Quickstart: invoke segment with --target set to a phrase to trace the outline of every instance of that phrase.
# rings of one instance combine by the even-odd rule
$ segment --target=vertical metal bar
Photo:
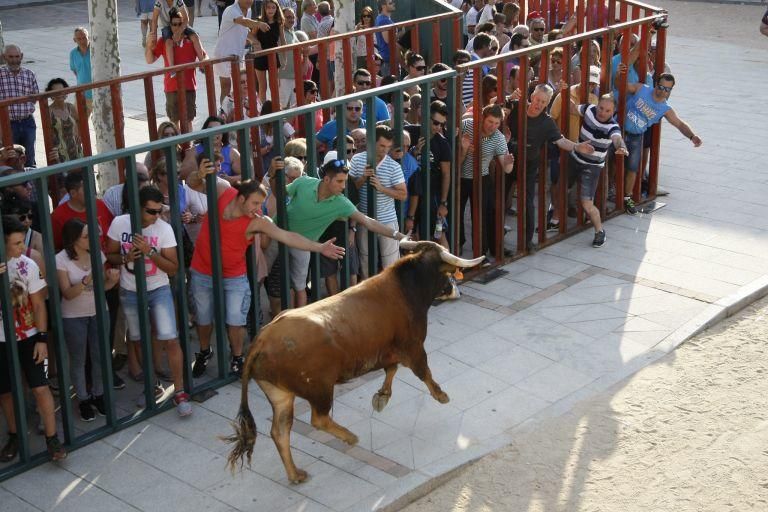
[[[113,118],[113,122],[115,133],[115,144],[117,149],[121,149],[125,147],[124,128],[124,116],[121,91],[119,83],[115,83],[110,86],[111,102]],[[125,172],[125,168],[122,160],[118,160],[118,165],[119,181],[124,183]]]
[[[174,277],[175,283],[176,301],[178,309],[177,313],[179,328],[179,342],[182,349],[183,367],[183,375],[185,390],[190,393],[193,381],[192,368],[190,362],[190,346],[189,311],[186,276],[184,265],[185,257],[183,240],[184,236],[183,232],[184,228],[181,218],[179,190],[180,182],[178,178],[177,160],[175,155],[176,147],[168,146],[165,150],[165,156],[169,196],[171,223],[177,243],[177,260],[179,264],[179,268]],[[213,220],[218,217],[208,217]],[[181,391],[176,388],[175,392]]]
[[[393,148],[399,148],[403,151],[403,160],[408,149],[403,147],[403,101],[402,90],[392,93],[393,109],[394,119],[394,125],[393,129],[394,135],[394,139]],[[403,208],[407,201],[394,200],[398,225],[401,229],[404,225],[404,215]]]
[[[53,146],[53,134],[52,123],[47,121],[52,118],[50,112],[48,105],[47,98],[41,98],[38,102],[42,124],[43,137],[45,150],[46,161],[49,166],[59,162],[61,158],[61,154],[57,159],[52,159],[48,156]],[[48,177],[48,183],[52,193],[53,204],[58,204],[59,200],[59,188],[56,182],[56,175],[52,175]]]
[[[2,143],[3,147],[7,147],[13,145],[13,139],[11,123],[10,118],[9,111],[7,106],[2,106],[4,107],[0,107],[0,131],[2,134]]]
[[[201,64],[204,72],[207,103],[208,115],[212,116],[217,114],[216,101],[216,95],[213,65],[206,61]]]
[[[330,96],[329,82],[328,78],[327,51],[328,51],[327,46],[324,41],[318,42],[318,58],[317,63],[319,70],[320,82],[319,86],[321,95],[323,99],[328,99]],[[327,109],[323,109],[323,118],[325,124],[331,120],[330,110],[326,108]]]
[[[278,243],[279,254],[278,255],[280,267],[280,287],[281,309],[284,310],[289,308],[290,304],[290,291],[291,287],[288,248],[282,243]],[[277,223],[279,227],[285,230],[289,230],[289,225],[287,217],[285,194],[286,181],[284,172],[275,172],[275,188],[271,191],[275,195],[277,208]],[[273,129],[273,139],[276,144],[281,136],[281,128],[277,127]]]
[[[399,53],[397,45],[397,36],[396,29],[392,28],[388,30],[389,38],[390,62],[390,74],[397,76],[400,76],[399,71]]]
[[[411,51],[416,53],[420,53],[420,44],[419,37],[418,26],[411,26],[410,29],[410,35]]]
[[[144,391],[147,409],[152,410],[157,408],[154,395],[154,381],[155,377],[154,363],[152,357],[152,347],[151,328],[147,300],[148,293],[146,283],[145,259],[141,257],[133,260],[134,278],[136,285],[142,354],[144,370]],[[128,189],[129,209],[131,224],[131,230],[133,234],[142,234],[142,216],[139,198],[139,189],[136,168],[136,161],[132,158],[128,158],[125,163],[127,168],[125,185]]]
[[[367,233],[368,255],[368,274],[370,278],[378,272],[378,250],[377,235],[369,230]],[[366,129],[367,147],[367,165],[375,169],[377,164],[375,151],[376,135],[374,126],[372,122],[372,128]],[[376,193],[375,189],[368,182],[367,191],[367,215],[372,218],[377,220]],[[370,96],[365,99],[366,109],[371,119],[375,119],[375,96]],[[337,106],[337,116],[342,115],[340,108]]]
[[[154,91],[152,76],[147,76],[143,79],[144,85],[145,99],[147,115],[148,132],[150,136],[150,140],[158,140],[158,129],[155,104]],[[152,160],[155,161],[160,157],[160,151],[156,150],[152,152]]]
[[[103,248],[99,237],[100,229],[98,218],[96,195],[96,186],[93,166],[88,166],[84,177],[84,191],[89,240],[89,244],[92,274],[92,279],[95,297],[105,297],[106,290],[105,283],[104,267],[101,256]],[[88,342],[94,341],[99,344],[99,363],[102,369],[102,376],[104,395],[104,401],[107,410],[106,424],[113,428],[117,419],[116,414],[114,396],[112,364],[112,349],[109,336],[110,331],[109,318],[106,301],[102,300],[95,300],[98,340],[88,340]],[[61,389],[70,389],[65,383]],[[66,412],[71,415],[71,410]]]
[[[350,38],[344,38],[342,41],[342,51],[344,63],[354,63],[351,65],[345,65],[340,69],[335,70],[337,73],[343,71],[344,85],[344,94],[350,94],[353,92],[354,86],[352,79],[354,69],[356,62],[353,55]]]
[[[219,379],[227,376],[227,355],[228,339],[225,320],[225,300],[223,286],[223,278],[221,244],[221,228],[219,220],[219,201],[215,174],[208,174],[206,178],[206,192],[208,203],[208,222],[211,252],[211,262],[213,282],[214,314],[214,332],[216,337],[217,357],[217,366]],[[213,148],[213,136],[208,135],[203,140],[203,153],[209,160],[214,161]]]
[[[273,51],[268,56],[268,83],[271,95],[272,103],[274,112],[281,110],[281,107],[279,93],[278,70],[279,67],[277,63],[277,53]]]
[[[517,169],[517,207],[518,211],[517,240],[517,253],[521,254],[528,251],[527,243],[526,222],[527,213],[526,209],[527,153],[526,143],[527,137],[527,126],[526,103],[525,95],[519,100],[518,109],[517,153],[516,157]],[[528,54],[521,56],[519,62],[518,80],[521,91],[527,91]]]
[[[432,32],[432,56],[431,61],[433,64],[438,62],[442,62],[441,48],[440,39],[440,21],[434,21],[431,28]]]
[[[311,176],[317,177],[317,170],[318,166],[316,146],[316,134],[314,130],[314,120],[315,112],[304,114],[304,121],[305,125],[311,127],[311,128],[307,130],[305,138],[306,140],[307,153],[306,172]]]
[[[567,226],[567,206],[568,200],[567,179],[567,170],[570,156],[568,151],[558,149],[560,167],[557,187],[558,191],[558,204],[554,206],[559,213],[559,233],[562,234],[566,232]],[[570,106],[571,46],[567,44],[563,49],[563,74],[568,84],[568,88],[560,90],[560,114],[561,133],[570,139]],[[582,82],[581,89],[586,89]]]
[[[661,123],[656,123],[651,129],[651,135],[652,139],[651,146],[649,168],[649,197],[656,197],[659,174]],[[656,39],[657,43],[656,48],[656,57],[654,65],[654,81],[658,78],[659,74],[663,73],[665,68],[666,38],[667,28],[661,25],[657,30],[657,34]]]
[[[12,307],[13,301],[11,296],[8,270],[0,276],[0,291],[3,299],[0,303],[3,319],[7,319],[3,323],[5,342],[0,350],[5,350],[9,361],[11,388],[16,431],[19,444],[19,457],[21,462],[26,463],[30,461],[30,451],[29,440],[27,435],[28,427],[27,423],[26,406],[22,384],[19,356],[19,349],[15,333],[15,315]],[[4,262],[8,260],[5,236],[1,222],[0,225],[0,252],[3,256]],[[7,113],[7,107],[1,110]],[[10,130],[3,132],[10,134]],[[14,319],[14,321],[8,321],[8,319]]]
[[[187,117],[188,119],[187,111],[188,109],[186,99],[186,86],[184,78],[185,71],[179,71],[176,75],[177,89],[178,121],[180,129],[180,133],[188,133],[188,128]]]
[[[472,143],[474,148],[472,176],[472,189],[471,204],[473,256],[475,258],[482,256],[484,251],[483,242],[483,230],[485,229],[483,215],[482,175],[481,154],[482,107],[483,103],[482,92],[482,75],[480,66],[475,66],[472,75],[474,93],[473,100],[473,139]]]
[[[88,122],[88,115],[85,100],[85,96],[83,91],[78,91],[76,94],[78,113],[78,130],[81,140],[83,148],[83,156],[92,156],[92,149],[90,132]]]
[[[447,89],[446,105],[453,106],[449,111],[449,115],[447,118],[446,132],[448,135],[447,139],[451,147],[451,185],[449,191],[448,202],[450,206],[449,211],[449,229],[451,234],[450,239],[451,250],[455,254],[459,254],[459,245],[460,227],[459,223],[463,221],[458,205],[460,197],[460,181],[461,167],[458,162],[457,141],[455,136],[458,132],[459,117],[457,105],[460,100],[458,90],[457,82],[459,79],[458,75],[455,75],[448,80]]]
[[[431,180],[430,157],[431,133],[431,111],[429,102],[427,100],[429,96],[425,94],[420,107],[422,111],[421,115],[422,123],[421,135],[425,140],[424,146],[422,147],[419,164],[420,168],[422,187],[422,195],[419,197],[421,218],[419,219],[420,233],[423,240],[428,240],[430,236],[431,224],[433,220],[437,218],[437,211],[433,207],[432,197],[435,195],[434,189],[439,193],[442,179],[433,184]],[[422,85],[423,90],[430,91],[434,84],[430,82]],[[418,144],[418,140],[412,140],[410,144],[414,145]],[[450,219],[446,219],[449,223],[449,230],[452,224]],[[404,224],[401,224],[401,229],[404,229]],[[437,163],[438,169],[441,164]]]

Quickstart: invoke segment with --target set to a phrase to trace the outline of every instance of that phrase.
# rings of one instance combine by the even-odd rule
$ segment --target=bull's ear
[[[455,266],[444,262],[442,262],[439,268],[440,272],[450,276],[455,272],[458,267]]]

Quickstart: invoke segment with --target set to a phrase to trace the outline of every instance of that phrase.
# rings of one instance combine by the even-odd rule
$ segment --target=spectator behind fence
[[[214,154],[219,153],[222,158],[220,167],[217,175],[231,183],[239,182],[241,178],[241,156],[238,150],[233,147],[230,143],[230,132],[223,132],[212,137],[212,150]],[[201,140],[196,142],[192,150],[186,152],[184,160],[181,167],[180,174],[183,177],[187,177],[198,169],[198,157],[204,153],[204,142]],[[212,128],[225,125],[225,121],[221,117],[215,116],[209,116],[203,124],[202,129]]]
[[[82,171],[72,171],[66,177],[64,183],[65,189],[69,195],[69,199],[55,208],[51,216],[54,247],[56,251],[60,251],[62,247],[61,235],[64,224],[71,218],[77,218],[87,221],[86,212],[84,178]],[[96,199],[96,217],[101,230],[99,236],[103,248],[106,241],[105,236],[114,217],[104,202],[100,199]]]
[[[424,77],[426,70],[425,58],[418,53],[409,51],[405,57],[407,73],[403,78],[403,80]],[[421,93],[421,88],[418,84],[404,89],[411,95]]]
[[[83,85],[92,83],[91,58],[91,50],[88,30],[84,27],[78,27],[74,29],[74,35],[73,39],[77,46],[70,51],[69,63],[70,69],[75,75],[77,85]],[[93,108],[92,89],[85,90],[86,108],[89,117]]]
[[[62,297],[61,310],[65,340],[69,355],[70,376],[79,404],[80,419],[87,422],[94,420],[94,407],[100,416],[106,416],[106,406],[104,402],[101,360],[102,341],[97,322],[93,280],[94,276],[90,254],[89,237],[87,223],[74,217],[64,224],[62,232],[62,240],[63,250],[56,254],[56,263],[57,277]],[[119,269],[105,269],[105,289],[112,289],[119,281]],[[86,352],[90,355],[91,388],[89,392],[86,386]],[[99,250],[99,258],[102,264],[106,263],[106,256]]]
[[[373,197],[376,204],[376,220],[394,232],[400,231],[394,204],[395,200],[404,201],[407,197],[407,190],[402,167],[388,155],[393,145],[394,135],[390,127],[380,125],[375,128],[375,168],[369,166],[367,152],[357,154],[351,159],[350,174],[360,195],[359,210],[367,215],[369,211],[368,186],[374,187]],[[378,238],[382,267],[387,268],[399,259],[399,247],[396,239],[380,234]],[[368,260],[368,227],[358,225],[357,242],[360,256],[361,272],[364,278],[369,277]]]
[[[137,290],[135,275],[135,262],[139,257],[144,260],[146,294],[145,298],[149,311],[153,331],[152,348],[154,354],[164,349],[167,354],[175,391],[174,401],[179,416],[186,416],[192,413],[190,398],[183,388],[183,356],[178,341],[175,307],[168,276],[178,273],[177,244],[172,227],[159,217],[163,209],[163,194],[154,186],[146,186],[139,191],[141,234],[135,233],[131,225],[130,213],[115,217],[108,231],[107,256],[111,264],[120,265],[120,299],[125,315],[130,343],[138,343],[141,339]]]
[[[297,103],[295,87],[295,73],[298,72],[300,76],[304,76],[308,67],[309,61],[308,57],[309,53],[309,48],[303,48],[300,52],[301,57],[300,62],[300,68],[295,71],[293,56],[293,52],[286,52],[282,53],[280,58],[283,65],[278,71],[279,83],[279,96],[282,109],[291,107]],[[283,9],[284,22],[283,33],[286,45],[307,41],[310,38],[302,31],[296,29],[296,12],[289,8]]]
[[[125,206],[128,204],[123,200],[124,190],[127,190],[124,183],[120,183],[108,188],[103,194],[102,199],[114,218],[126,212]],[[137,161],[136,166],[137,180],[140,188],[149,181],[148,167]]]
[[[185,64],[194,62],[198,59],[202,61],[208,58],[199,40],[195,45],[184,31],[182,18],[179,11],[172,8],[169,15],[171,19],[171,29],[170,46],[164,43],[165,39],[155,42],[151,40],[145,51],[145,59],[148,64],[152,64],[162,55],[165,67],[169,67],[173,64],[169,60],[171,53],[175,56],[175,64]],[[197,85],[196,72],[194,68],[181,71],[184,81],[187,116],[185,120],[180,120],[179,103],[178,97],[180,77],[175,73],[164,73],[164,90],[166,97],[166,113],[171,120],[184,131],[190,131],[192,121],[196,114],[196,93]]]
[[[372,86],[372,75],[367,69],[361,68],[355,71],[353,75],[353,88],[355,92],[360,92],[369,90]],[[375,122],[389,121],[390,117],[386,104],[382,99],[377,96],[374,97],[375,113]],[[366,101],[364,101],[362,114],[362,118],[367,121],[369,120],[367,113]]]
[[[59,162],[71,161],[83,157],[83,149],[79,131],[79,115],[75,105],[66,101],[67,93],[61,93],[54,96],[49,106],[50,120],[53,136],[51,155]],[[47,83],[46,92],[53,92],[60,91],[69,87],[68,83],[63,78],[54,78]]]
[[[361,35],[355,37],[353,50],[354,49],[356,68],[362,68],[367,66],[367,57],[368,53],[367,44],[367,39],[365,35]],[[373,9],[369,6],[365,6],[362,8],[360,20],[355,26],[355,31],[363,30],[371,28],[374,26],[374,16]]]
[[[491,47],[494,45],[498,48],[498,42],[495,37],[491,36],[486,33],[480,33],[475,37],[473,45],[473,51],[471,54],[471,61],[483,59],[492,55]],[[462,87],[461,92],[463,104],[467,104],[472,100],[474,92],[474,73],[477,68],[467,69],[462,81]],[[483,77],[490,72],[489,66],[482,66],[480,69]]]
[[[275,146],[275,137],[273,131],[274,127],[274,123],[266,123],[259,126],[259,153],[262,159],[262,169],[267,169],[273,157],[279,155]],[[277,124],[282,127],[282,137],[283,141],[290,140],[295,132],[294,127],[289,123],[282,120]],[[264,102],[262,109],[261,115],[266,115],[272,113],[272,102],[269,100]]]
[[[238,61],[242,61],[245,51],[245,44],[250,32],[258,29],[264,22],[251,19],[251,8],[254,0],[238,0],[225,8],[220,18],[220,24],[218,38],[213,53],[215,59],[236,56]],[[221,62],[214,65],[214,70],[220,81],[220,91],[219,100],[222,105],[232,86],[232,79],[238,77],[231,77],[232,62]]]
[[[179,135],[179,131],[176,125],[170,121],[163,121],[158,127],[157,134],[158,132],[158,139],[163,139]],[[148,168],[151,168],[153,164],[153,159],[155,156],[152,151],[146,153],[143,164]],[[182,144],[179,144],[176,149],[177,157],[179,160],[183,160],[182,156],[184,153]],[[156,157],[161,157],[164,152],[158,149]]]
[[[315,0],[303,0],[301,4],[302,14],[300,21],[300,29],[307,35],[310,40],[318,38],[319,22],[315,15],[317,12],[317,4]],[[319,83],[320,77],[318,67],[318,49],[314,48],[310,53],[309,58],[312,65],[312,69],[311,80],[316,83]]]
[[[283,31],[284,21],[283,13],[276,1],[277,0],[267,0],[263,3],[261,14],[258,19],[261,23],[255,32],[255,36],[259,43],[263,51],[285,45],[286,43]],[[267,99],[267,71],[269,68],[269,60],[267,55],[259,56],[254,59],[254,65],[256,72],[259,98]],[[276,53],[276,72],[281,66],[281,61],[280,54]]]
[[[21,66],[23,54],[19,47],[11,44],[4,47],[3,55],[6,65],[0,67],[0,100],[30,96],[40,93],[35,73],[30,70]],[[9,106],[13,142],[25,146],[26,164],[30,167],[36,167],[35,151],[36,125],[33,115],[35,111],[35,103],[30,101],[21,101]]]
[[[47,355],[48,321],[45,304],[45,299],[47,292],[46,283],[34,261],[24,255],[25,226],[15,218],[4,216],[2,220],[5,239],[5,254],[0,255],[0,275],[7,272],[12,296],[13,322],[21,372],[33,395],[43,424],[47,450],[52,460],[57,461],[66,458],[67,453],[57,436],[54,400],[46,378],[44,365]],[[0,462],[6,463],[12,461],[18,455],[19,443],[10,378],[11,376],[9,352],[4,345],[7,341],[0,311],[0,390],[0,403],[8,430],[8,438],[0,453]]]
[[[382,77],[390,74],[394,74],[398,76],[397,70],[390,70],[390,55],[391,51],[397,51],[396,41],[390,39],[390,31],[384,31],[375,33],[375,42],[376,48],[383,60],[381,68]],[[379,27],[393,24],[394,22],[391,16],[396,11],[395,0],[377,0],[379,13],[375,20],[374,26]]]
[[[256,112],[252,112],[247,77],[247,71],[244,69],[239,72],[239,83],[241,99],[243,107],[242,114],[242,119],[256,117],[260,112],[262,108],[261,99],[255,89],[252,91],[255,98]],[[219,117],[223,118],[229,123],[236,121],[234,93],[231,93],[226,96],[221,104],[219,111]]]
[[[24,254],[32,259],[38,266],[44,276],[46,270],[43,255],[44,248],[42,234],[32,227],[35,216],[36,204],[29,200],[18,197],[10,201],[2,201],[3,210],[1,214],[13,216],[25,226],[26,230],[24,240],[26,249]]]
[[[366,123],[362,116],[363,103],[362,100],[351,100],[346,103],[344,113],[345,134],[349,134],[354,129],[366,127]],[[337,120],[333,119],[324,125],[321,130],[316,133],[316,140],[319,149],[324,153],[323,148],[327,149],[335,149],[331,143],[337,136]]]
[[[300,250],[320,252],[330,257],[341,257],[343,249],[333,245],[331,241],[321,244],[309,240],[299,234],[282,230],[269,219],[261,215],[263,203],[267,194],[263,186],[253,180],[247,180],[233,186],[217,181],[218,210],[213,217],[219,224],[220,242],[226,311],[226,323],[231,352],[230,371],[239,377],[242,373],[244,361],[242,355],[247,315],[250,305],[251,293],[247,275],[246,257],[248,247],[255,242],[261,246],[260,234]],[[209,231],[210,211],[203,221],[195,246],[191,269],[192,273],[191,285],[195,302],[197,329],[201,350],[196,354],[192,376],[201,377],[211,357],[210,340],[213,318],[213,278],[211,246]],[[205,176],[215,172],[215,165],[207,159],[203,159],[198,171],[189,176],[188,185],[195,190],[203,191]],[[266,263],[260,258],[258,276],[260,281],[266,274]]]
[[[158,28],[160,29],[162,41],[161,43],[166,47],[164,52],[167,57],[167,67],[171,67],[177,64],[184,63],[176,60],[176,56],[173,50],[174,42],[178,43],[178,37],[174,37],[173,29],[175,17],[179,34],[183,34],[184,38],[188,39],[196,49],[197,53],[202,53],[199,36],[193,29],[189,27],[189,15],[183,0],[156,0],[154,5],[150,33],[150,39],[153,44],[160,42],[157,36]]]

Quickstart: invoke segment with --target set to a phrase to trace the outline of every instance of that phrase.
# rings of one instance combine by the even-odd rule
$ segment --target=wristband
[[[413,221],[415,220],[414,216],[408,215],[410,216],[406,216],[406,219],[409,220]]]
[[[38,331],[38,339],[37,343],[46,343],[48,339],[48,332],[46,331]]]
[[[440,206],[444,206],[446,207],[448,206],[448,202],[445,200],[441,200],[439,204]]]
[[[399,233],[399,231],[398,230],[394,230],[392,234],[392,238],[397,241],[399,240],[397,236]]]

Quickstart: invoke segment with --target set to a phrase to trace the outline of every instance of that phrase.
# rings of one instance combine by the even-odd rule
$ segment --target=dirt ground
[[[691,511],[768,511],[768,302],[768,297],[679,347],[676,351],[596,397],[577,405],[568,415],[538,424],[535,429],[520,434],[514,443],[476,462],[439,488],[402,510],[406,512],[432,512]],[[766,48],[766,43],[758,32],[760,19],[767,7],[667,1],[659,3],[669,10],[671,33],[679,37],[724,42],[748,48]]]

